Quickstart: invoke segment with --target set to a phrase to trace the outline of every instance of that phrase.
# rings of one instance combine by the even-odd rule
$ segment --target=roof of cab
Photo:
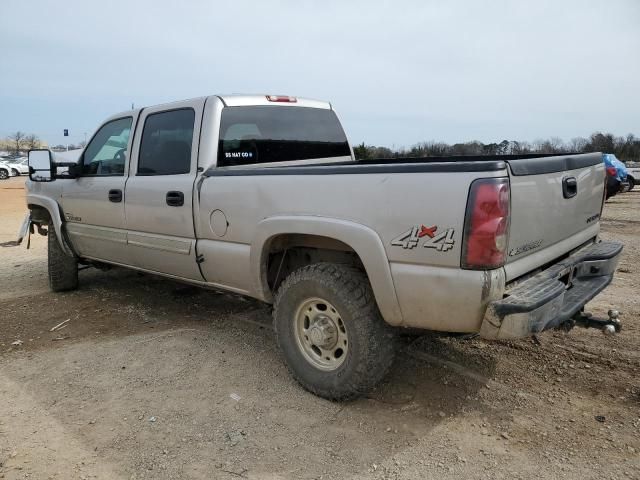
[[[296,100],[287,102],[277,101],[271,101],[267,98],[274,95],[265,95],[253,94],[249,95],[241,94],[233,94],[229,95],[212,95],[206,98],[218,97],[227,107],[268,105],[275,106],[290,106],[305,107],[325,109],[332,109],[332,105],[328,102],[312,99],[296,97],[288,97]],[[176,104],[188,100],[204,99],[206,97],[198,97],[191,99],[186,99],[162,104],[150,105],[114,114],[108,117],[105,121],[121,118],[132,115],[147,108],[165,107],[170,108]],[[286,97],[283,95],[277,95],[277,97]]]
[[[225,105],[230,107],[241,106],[269,105],[306,107],[326,109],[332,109],[331,104],[328,102],[312,99],[296,97],[291,97],[284,95],[271,95],[265,94],[261,95],[255,94],[251,95],[237,94],[231,95],[218,95]],[[287,97],[293,99],[293,101],[271,101],[267,98],[271,96],[276,97]]]

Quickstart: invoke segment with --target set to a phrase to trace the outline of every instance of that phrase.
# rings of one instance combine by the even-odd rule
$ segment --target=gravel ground
[[[587,308],[601,315],[613,304],[622,312],[623,333],[609,338],[596,331],[548,332],[535,341],[493,342],[434,335],[407,339],[391,373],[381,387],[366,398],[347,403],[332,403],[306,393],[290,378],[278,354],[271,329],[269,308],[250,299],[198,289],[122,269],[82,271],[80,290],[63,294],[50,294],[46,283],[46,239],[35,236],[30,251],[22,247],[0,248],[0,478],[13,479],[379,479],[542,478],[617,479],[640,478],[640,282],[640,190],[611,198],[604,210],[603,238],[621,240],[627,245],[614,283]],[[25,210],[21,178],[0,182],[0,243],[14,238]],[[50,328],[69,320],[53,333]]]

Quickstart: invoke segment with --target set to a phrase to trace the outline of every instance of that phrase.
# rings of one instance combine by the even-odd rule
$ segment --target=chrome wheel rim
[[[349,342],[346,328],[338,310],[329,302],[317,297],[304,300],[297,309],[295,317],[295,335],[298,348],[308,362],[320,370],[329,371],[335,370],[343,364],[348,354]]]

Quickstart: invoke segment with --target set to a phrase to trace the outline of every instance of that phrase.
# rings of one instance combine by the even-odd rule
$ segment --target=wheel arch
[[[34,194],[29,194],[27,197],[27,205],[30,210],[34,210],[46,211],[49,217],[50,222],[53,226],[57,238],[59,243],[67,255],[75,256],[73,251],[64,239],[62,230],[63,226],[62,216],[59,204],[54,200],[45,196]]]
[[[386,322],[393,325],[401,325],[402,316],[384,246],[378,234],[368,227],[351,221],[315,216],[279,216],[265,219],[258,224],[256,234],[252,242],[250,255],[251,281],[254,296],[269,303],[273,301],[275,285],[270,281],[269,262],[275,252],[283,251],[289,248],[314,249],[324,252],[321,257],[307,263],[318,261],[327,261],[327,255],[333,256],[337,259],[343,258],[348,262],[347,256],[351,255],[354,262],[361,265],[369,280],[379,309]],[[298,262],[295,266],[301,266],[305,264]]]

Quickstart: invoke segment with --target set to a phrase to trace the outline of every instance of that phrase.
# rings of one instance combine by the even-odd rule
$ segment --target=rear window
[[[218,166],[232,166],[347,156],[351,154],[345,134],[333,110],[301,107],[265,106],[244,106],[242,107],[225,107],[222,112],[218,153]]]
[[[190,172],[191,160],[191,151],[193,136],[195,113],[193,109],[180,109],[150,114],[145,121],[139,152],[138,175],[166,175],[185,174]]]

